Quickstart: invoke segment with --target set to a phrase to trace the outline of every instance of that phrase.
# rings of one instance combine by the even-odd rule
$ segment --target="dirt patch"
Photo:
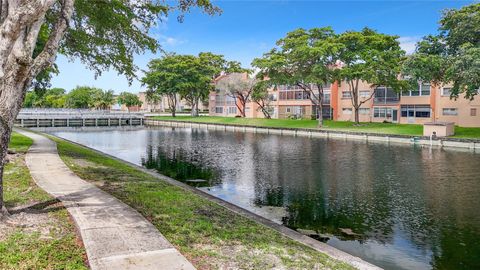
[[[53,216],[50,212],[63,207],[63,205],[57,201],[53,201],[45,207],[40,207],[41,204],[33,204],[19,206],[9,210],[10,214],[0,221],[0,241],[7,239],[12,233],[20,231],[20,232],[30,234],[39,233],[41,239],[57,239],[61,237],[65,234],[64,227],[58,219]]]
[[[7,153],[4,159],[4,164],[9,164],[7,163],[13,162],[19,157],[22,155],[18,154],[9,154]]]
[[[203,259],[208,261],[208,267],[202,267],[202,262],[198,262],[198,269],[209,269],[212,265],[217,269],[227,269],[231,270],[244,269],[274,269],[279,270],[288,269],[288,267],[283,264],[281,257],[261,249],[250,248],[239,243],[236,245],[227,245],[221,244],[217,245],[213,244],[209,244],[195,245],[194,249],[203,251],[207,256]]]
[[[212,218],[218,215],[211,209],[198,209],[194,211],[196,212],[194,213],[199,214],[205,216],[209,218]]]
[[[75,166],[78,166],[84,168],[92,167],[95,168],[106,168],[105,166],[101,166],[97,164],[84,159],[81,159],[77,158],[72,160]]]

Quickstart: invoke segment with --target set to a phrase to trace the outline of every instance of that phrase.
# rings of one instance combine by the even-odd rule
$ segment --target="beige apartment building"
[[[214,91],[210,92],[209,96],[208,107],[210,116],[218,116],[233,117],[240,116],[241,114],[240,110],[243,109],[241,102],[234,97],[225,93],[225,92],[218,89]],[[247,118],[263,118],[263,113],[259,109],[259,105],[252,101],[249,101],[245,106],[245,114]],[[227,78],[229,76],[227,74],[223,74],[218,77],[214,80],[214,83],[217,83],[223,79]]]
[[[360,100],[367,100],[359,109],[360,122],[389,122],[407,124],[421,124],[434,121],[453,122],[457,125],[465,127],[480,127],[480,96],[476,96],[473,100],[466,99],[462,96],[457,99],[450,99],[450,86],[436,86],[429,84],[419,84],[417,88],[402,93],[398,93],[387,87],[380,87],[372,88],[369,84],[362,82],[359,87]],[[276,89],[270,89],[270,110],[272,118],[302,118],[307,119],[316,118],[318,114],[309,95],[299,87],[279,85]],[[351,94],[347,83],[335,83],[324,86],[323,107],[323,118],[341,121],[354,121],[354,109],[350,98]],[[209,98],[209,115],[216,116],[227,116],[234,117],[239,115],[237,99],[218,91],[211,91]],[[261,118],[263,114],[256,103],[249,101],[246,105],[246,117]],[[216,81],[221,80],[220,76]]]
[[[360,100],[369,98],[373,94],[373,98],[365,102],[359,109],[360,122],[381,122],[386,121],[395,123],[410,124],[422,124],[428,122],[438,121],[443,122],[453,122],[457,125],[465,127],[480,127],[480,95],[473,100],[466,99],[462,96],[456,100],[450,98],[450,93],[451,87],[447,86],[434,86],[430,84],[419,84],[417,88],[411,90],[398,93],[387,87],[378,87],[374,89],[365,83],[361,83],[359,90]],[[343,83],[335,86],[336,97],[332,100],[331,104],[333,111],[333,119],[341,121],[354,121],[353,107],[351,102],[349,89],[347,84]]]
[[[269,90],[269,101],[268,105],[270,117],[281,119],[293,118],[296,119],[300,118],[309,119],[317,115],[316,108],[313,104],[309,94],[298,86],[280,85]],[[243,106],[233,97],[218,90],[211,92],[209,96],[209,115],[214,116],[221,116],[234,117],[240,115],[239,109]],[[264,116],[257,103],[251,101],[246,103],[245,113],[247,118],[263,118]],[[330,85],[324,86],[323,109],[323,117],[328,119],[331,117],[330,100]],[[223,75],[214,80],[217,82],[229,75]],[[315,95],[318,96],[318,89],[314,90]]]

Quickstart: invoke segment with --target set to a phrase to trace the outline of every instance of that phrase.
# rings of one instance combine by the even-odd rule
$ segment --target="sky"
[[[163,50],[180,54],[197,54],[204,51],[225,55],[226,59],[240,61],[244,67],[250,67],[251,61],[274,47],[276,41],[284,36],[288,32],[298,28],[307,28],[330,26],[338,33],[350,30],[360,30],[364,27],[369,27],[386,34],[397,35],[403,49],[409,53],[414,50],[416,42],[423,36],[437,33],[439,19],[443,10],[449,8],[459,8],[477,1],[438,1],[434,0],[412,1],[335,1],[253,0],[235,1],[231,0],[212,1],[223,10],[221,15],[209,16],[195,9],[186,15],[183,23],[179,23],[174,13],[157,26],[152,32],[162,46]],[[61,73],[52,79],[52,87],[61,87],[68,91],[79,85],[93,86],[105,89],[111,89],[118,93],[125,91],[137,93],[146,89],[136,80],[130,85],[124,76],[113,70],[104,73],[96,79],[94,73],[78,61],[71,62],[60,54],[56,61]],[[161,53],[147,53],[135,56],[135,63],[140,69],[137,73],[141,77],[150,59],[162,57]]]

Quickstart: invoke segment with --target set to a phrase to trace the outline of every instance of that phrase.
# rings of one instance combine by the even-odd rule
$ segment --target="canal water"
[[[136,130],[95,131],[57,131],[52,134],[77,142],[123,159],[158,171],[195,186],[209,193],[294,229],[386,269],[480,269],[480,154],[462,151],[423,148],[411,145],[391,145],[350,141],[218,131],[200,129],[159,127]]]

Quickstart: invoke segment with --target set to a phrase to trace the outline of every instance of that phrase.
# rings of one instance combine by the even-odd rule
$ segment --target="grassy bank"
[[[104,190],[110,193],[139,211],[157,227],[167,239],[199,269],[351,269],[352,267],[334,260],[328,256],[290,239],[271,229],[224,208],[202,197],[184,189],[169,184],[141,171],[128,166],[124,163],[107,157],[83,147],[55,138],[60,155],[66,164],[80,177],[94,183]]]
[[[5,203],[11,215],[7,220],[0,221],[0,269],[87,269],[84,262],[85,252],[76,237],[75,229],[65,208],[35,184],[30,175],[24,161],[25,153],[32,143],[31,139],[17,133],[13,133],[9,147],[18,153],[14,155],[9,155],[10,162],[6,164],[4,173]]]
[[[243,125],[263,127],[296,128],[317,128],[317,120],[271,119],[261,119],[225,117],[207,116],[198,117],[184,116],[171,117],[163,116],[152,117],[159,120],[164,120],[187,121],[203,123],[212,123],[236,125]],[[325,120],[322,129],[329,130],[363,132],[401,135],[422,136],[423,132],[423,125],[409,124],[379,123],[360,123],[360,125],[356,125],[352,122]],[[456,127],[454,138],[480,138],[480,128],[474,128]]]

